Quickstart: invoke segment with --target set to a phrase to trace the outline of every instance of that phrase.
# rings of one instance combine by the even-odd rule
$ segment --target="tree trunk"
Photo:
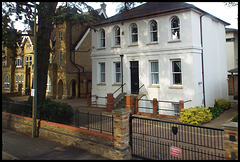
[[[51,32],[53,28],[52,22],[49,19],[50,15],[54,14],[57,4],[57,2],[40,2],[39,6],[38,7],[38,23],[37,42],[37,102],[39,102],[45,100],[46,91],[47,79],[48,66],[49,62],[50,52],[50,38]]]

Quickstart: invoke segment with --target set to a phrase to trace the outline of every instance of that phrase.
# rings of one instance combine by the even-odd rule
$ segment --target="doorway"
[[[138,94],[139,92],[139,68],[138,61],[130,61],[131,78],[131,94]]]

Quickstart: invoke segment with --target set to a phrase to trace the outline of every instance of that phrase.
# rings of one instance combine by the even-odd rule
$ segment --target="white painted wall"
[[[107,93],[112,93],[120,86],[114,84],[113,79],[114,72],[113,63],[120,60],[120,54],[124,55],[123,60],[124,64],[123,69],[124,79],[124,83],[128,83],[124,87],[124,92],[131,93],[130,65],[130,61],[139,61],[139,87],[144,83],[144,87],[140,90],[140,94],[146,94],[146,99],[151,99],[156,98],[159,100],[169,101],[190,100],[192,101],[185,104],[185,108],[203,105],[202,82],[201,56],[200,35],[200,15],[193,11],[182,12],[138,20],[126,21],[122,23],[118,23],[104,26],[106,37],[106,48],[100,48],[98,43],[99,37],[98,32],[93,32],[92,37],[92,43],[93,47],[92,54],[92,95],[107,96]],[[207,101],[207,106],[213,106],[214,99],[220,97],[226,97],[227,83],[225,70],[226,72],[225,55],[225,45],[222,45],[225,40],[224,24],[214,22],[208,17],[203,17],[204,35],[204,41],[205,81]],[[171,59],[181,59],[182,65],[182,88],[171,86]],[[176,15],[179,17],[181,26],[180,41],[170,41],[170,18]],[[150,60],[158,60],[159,64],[159,85],[155,86],[150,85]],[[152,20],[156,20],[158,24],[158,43],[149,43],[148,24]],[[129,39],[129,25],[134,22],[138,25],[138,45],[130,46]],[[113,29],[116,24],[121,28],[121,46],[115,47],[113,45]],[[105,62],[106,70],[106,84],[98,84],[99,70],[99,62]],[[170,109],[172,109],[172,105],[160,103],[162,107],[166,106]]]

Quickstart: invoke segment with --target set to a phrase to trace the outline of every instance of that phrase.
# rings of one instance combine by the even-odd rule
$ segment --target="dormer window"
[[[174,16],[171,20],[171,39],[174,40],[180,39],[180,22],[179,18],[175,16],[175,18]]]
[[[105,30],[104,29],[100,29],[100,34],[99,32],[100,36],[100,47],[105,47]]]
[[[131,33],[130,32],[131,36],[131,43],[133,44],[138,42],[138,28],[136,24],[135,23],[131,25],[130,29]]]

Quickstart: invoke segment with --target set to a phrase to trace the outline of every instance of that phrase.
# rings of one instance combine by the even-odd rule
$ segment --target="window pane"
[[[116,73],[116,82],[121,82],[121,77],[120,73]]]
[[[157,23],[154,21],[152,21],[150,25],[150,31],[156,31],[157,29]]]
[[[182,84],[181,73],[179,74],[173,74],[173,84]]]
[[[101,82],[105,82],[105,73],[101,73]]]
[[[173,61],[172,63],[173,67],[172,68],[173,72],[181,72],[181,61]]]
[[[179,26],[179,19],[176,17],[172,19],[171,23],[171,27],[174,28],[178,28]]]
[[[152,80],[152,84],[159,84],[158,77],[158,73],[153,73],[152,75],[151,73]]]
[[[158,72],[158,62],[151,62],[151,72]]]
[[[151,42],[156,41],[157,41],[157,32],[152,32],[151,35]]]
[[[105,72],[105,63],[101,63],[100,65],[101,67],[101,72]]]

